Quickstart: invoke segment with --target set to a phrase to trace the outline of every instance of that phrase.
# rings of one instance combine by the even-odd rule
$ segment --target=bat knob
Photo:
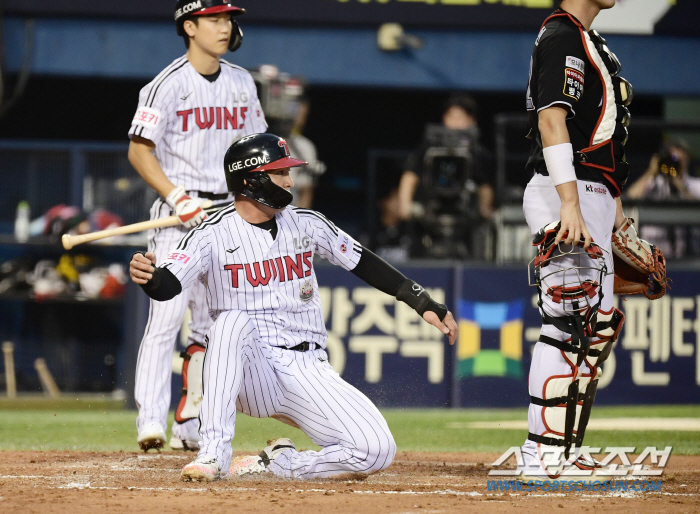
[[[63,234],[62,238],[61,239],[64,249],[69,250],[73,247],[71,240],[71,236],[68,234]]]

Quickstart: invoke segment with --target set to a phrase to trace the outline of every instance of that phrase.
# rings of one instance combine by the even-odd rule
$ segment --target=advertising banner
[[[528,287],[525,266],[518,269],[467,269],[462,271],[461,294],[458,303],[460,334],[455,367],[455,404],[463,407],[524,406],[528,404],[527,377],[532,349],[539,336],[540,320],[537,308],[537,289]],[[596,399],[596,404],[628,404],[651,403],[667,404],[696,403],[700,396],[700,271],[673,271],[669,272],[673,285],[664,298],[651,301],[642,296],[615,299],[617,305],[625,314],[626,322],[612,354],[604,364]]]
[[[390,296],[369,286],[351,273],[334,266],[316,266],[316,270],[328,335],[328,352],[331,365],[344,379],[364,392],[372,401],[381,406],[428,407],[445,407],[451,404],[453,350],[441,332],[421,319],[414,310]],[[447,303],[454,295],[454,271],[451,267],[435,268],[412,268],[400,268],[404,274],[424,286],[435,300]]]
[[[491,407],[527,406],[529,402],[527,383],[531,352],[539,336],[540,326],[536,288],[528,286],[526,267],[404,267],[401,271],[426,287],[433,297],[448,304],[459,324],[460,336],[454,347],[433,327],[422,321],[412,309],[367,285],[350,273],[333,266],[320,265],[316,268],[329,337],[328,350],[331,363],[341,376],[381,406],[426,407],[430,406]],[[596,404],[666,404],[697,403],[700,397],[700,271],[671,269],[672,288],[663,299],[651,301],[643,297],[616,298],[616,304],[626,315],[626,322],[613,352],[604,365],[596,399]]]

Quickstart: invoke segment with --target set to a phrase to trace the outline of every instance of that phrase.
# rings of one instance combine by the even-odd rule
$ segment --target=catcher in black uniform
[[[625,217],[619,197],[630,173],[625,154],[633,87],[620,76],[621,63],[590,25],[601,9],[612,8],[616,0],[561,0],[561,7],[545,20],[534,45],[526,100],[531,122],[532,151],[526,169],[532,176],[524,195],[523,208],[539,254],[530,264],[531,285],[539,287],[539,303],[543,324],[534,352],[529,377],[529,435],[522,448],[523,462],[518,466],[523,476],[556,480],[570,468],[595,470],[599,465],[589,456],[579,454],[601,372],[600,365],[607,359],[624,323],[624,314],[613,306],[613,268],[628,281],[622,294],[642,293],[653,299],[664,295],[666,282],[664,257],[657,248],[638,238],[631,219]]]

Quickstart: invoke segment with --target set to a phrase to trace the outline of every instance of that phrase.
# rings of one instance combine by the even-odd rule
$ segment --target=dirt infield
[[[75,514],[155,512],[159,513],[280,512],[292,510],[300,514],[308,512],[419,513],[557,511],[576,503],[581,511],[622,511],[644,513],[669,513],[700,512],[700,456],[672,456],[664,473],[661,493],[621,492],[609,493],[581,492],[562,493],[522,492],[507,493],[486,491],[487,473],[497,454],[399,453],[391,468],[363,480],[281,481],[270,475],[222,481],[211,484],[183,483],[178,480],[180,469],[194,456],[168,452],[144,454],[140,453],[36,452],[1,452],[2,468],[0,472],[0,508],[2,512],[31,513],[67,512]]]

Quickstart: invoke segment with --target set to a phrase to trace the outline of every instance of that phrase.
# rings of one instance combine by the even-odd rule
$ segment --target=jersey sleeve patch
[[[584,74],[572,68],[565,68],[565,81],[563,93],[567,96],[579,100],[583,92],[584,86]]]
[[[583,60],[574,56],[566,56],[566,62],[565,67],[574,69],[582,73],[586,73],[584,68],[585,64]]]
[[[163,262],[163,264],[169,264],[175,267],[179,268],[183,268],[188,266],[192,264],[194,257],[192,253],[184,250],[178,250],[169,253],[166,258]]]
[[[351,261],[352,252],[354,247],[353,239],[349,235],[342,231],[343,230],[338,229],[338,235],[336,241],[335,248],[338,255],[348,261]]]
[[[161,113],[158,109],[142,106],[138,108],[132,121],[132,125],[140,126],[154,131],[158,126],[162,118]]]

